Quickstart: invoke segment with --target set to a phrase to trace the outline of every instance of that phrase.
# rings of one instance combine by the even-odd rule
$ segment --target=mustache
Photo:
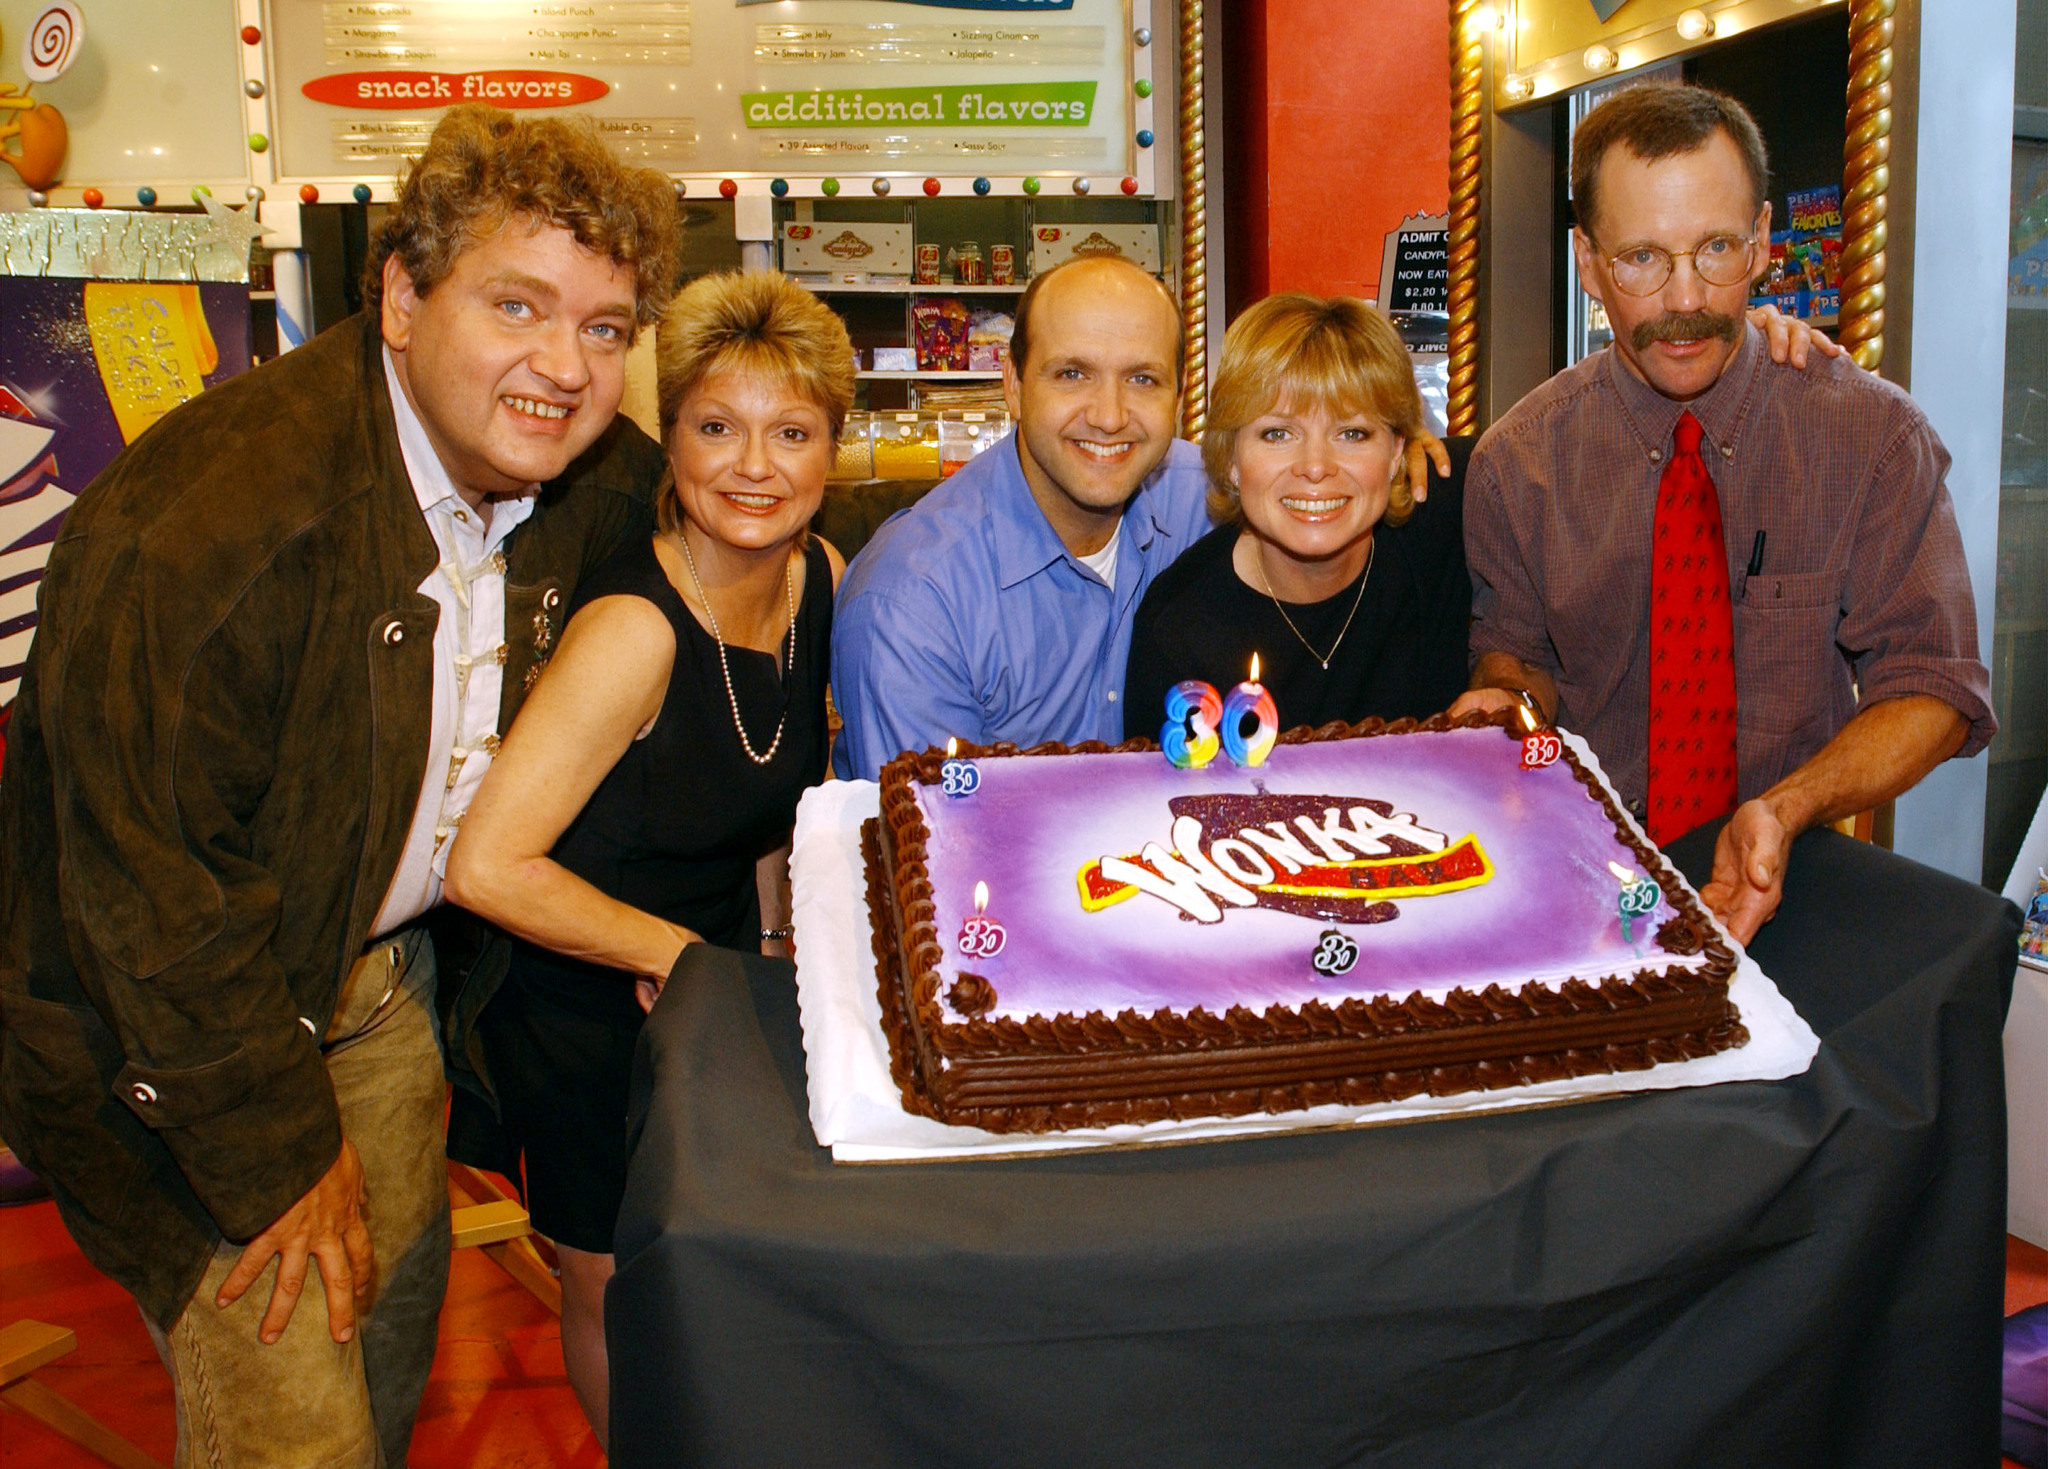
[[[1639,351],[1658,341],[1689,341],[1719,338],[1732,342],[1738,339],[1741,324],[1737,317],[1702,309],[1688,313],[1668,312],[1634,327],[1631,336],[1632,346]]]

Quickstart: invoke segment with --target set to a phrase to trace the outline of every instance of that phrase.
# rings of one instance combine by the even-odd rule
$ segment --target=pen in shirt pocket
[[[1737,594],[1737,601],[1745,600],[1748,580],[1759,575],[1763,566],[1767,534],[1765,530],[1759,529],[1755,535],[1750,556],[1743,577],[1743,583]]]

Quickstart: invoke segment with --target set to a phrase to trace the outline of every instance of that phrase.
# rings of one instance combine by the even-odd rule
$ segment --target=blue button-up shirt
[[[950,735],[975,743],[1121,740],[1121,697],[1135,610],[1154,577],[1211,527],[1205,509],[1206,478],[1195,446],[1178,441],[1125,508],[1112,588],[1066,550],[1034,499],[1023,475],[1013,434],[981,455],[913,506],[888,520],[850,565],[835,597],[831,684],[844,727],[832,759],[838,775],[875,778],[881,765],[903,751],[944,745]]]

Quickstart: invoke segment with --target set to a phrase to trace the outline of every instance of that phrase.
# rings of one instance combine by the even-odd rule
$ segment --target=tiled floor
[[[413,1469],[557,1469],[591,1469],[604,1463],[564,1377],[557,1318],[479,1252],[458,1251],[441,1323],[439,1352],[414,1436]],[[79,1349],[38,1373],[43,1382],[167,1464],[172,1450],[173,1414],[168,1385],[129,1297],[86,1264],[66,1236],[50,1203],[0,1209],[0,1324],[24,1317],[69,1326],[78,1336]],[[0,1469],[74,1469],[99,1462],[20,1413],[0,1408]],[[2048,1252],[2008,1236],[2006,1313],[2048,1301]]]
[[[455,1256],[435,1367],[415,1430],[412,1469],[557,1469],[590,1469],[604,1462],[564,1376],[557,1318],[478,1251],[463,1250]],[[82,1260],[48,1202],[0,1209],[0,1325],[24,1317],[69,1327],[79,1338],[77,1350],[38,1372],[38,1378],[148,1453],[168,1464],[173,1450],[174,1414],[167,1381],[131,1299]],[[74,1469],[100,1462],[21,1413],[0,1407],[0,1469]]]

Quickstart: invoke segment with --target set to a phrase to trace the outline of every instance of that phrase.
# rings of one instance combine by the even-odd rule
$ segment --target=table
[[[1824,1041],[1804,1076],[1437,1122],[1018,1161],[836,1166],[810,1135],[792,971],[772,961],[706,951],[651,1015],[636,1065],[633,1160],[607,1296],[615,1465],[769,1465],[1556,1466],[1996,1463],[2006,1163],[2000,1029],[2013,973],[2018,914],[1997,895],[1823,830],[1796,845],[1783,909],[1751,950]],[[1711,865],[1711,827],[1668,849],[1695,884]]]

